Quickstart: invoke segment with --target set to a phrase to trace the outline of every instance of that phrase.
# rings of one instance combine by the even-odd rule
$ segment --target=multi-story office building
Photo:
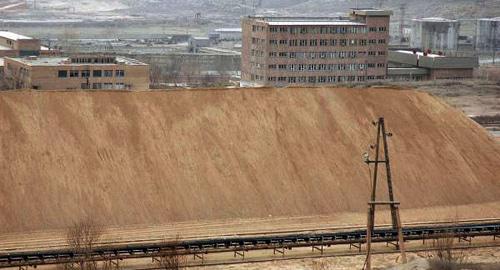
[[[348,17],[247,17],[242,20],[242,75],[241,82],[242,86],[268,86],[328,84],[386,79],[387,73],[387,57],[389,34],[389,26],[391,11],[372,9],[352,9]]]
[[[5,80],[10,88],[21,88],[42,90],[105,89],[127,89],[132,90],[149,88],[149,66],[136,60],[122,57],[82,55],[83,56],[61,57],[50,57],[42,58],[34,56],[22,58],[12,58],[6,57],[4,60],[4,72]]]

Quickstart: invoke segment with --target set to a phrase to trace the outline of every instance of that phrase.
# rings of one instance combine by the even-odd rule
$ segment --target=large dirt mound
[[[365,212],[368,195],[368,170],[361,157],[376,133],[370,121],[384,115],[389,129],[394,135],[390,140],[396,195],[406,209],[423,207],[489,203],[500,200],[500,146],[478,125],[444,103],[424,93],[389,90],[315,89],[243,89],[155,92],[0,92],[0,232],[62,228],[87,214],[108,225],[155,224],[194,220],[280,216],[326,215],[337,212]]]

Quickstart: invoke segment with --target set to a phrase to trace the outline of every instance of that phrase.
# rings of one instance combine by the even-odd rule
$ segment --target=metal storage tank
[[[477,23],[476,36],[476,49],[481,50],[491,50],[496,48],[500,48],[500,17],[495,18],[486,18],[478,19]]]
[[[430,49],[434,51],[456,51],[458,47],[458,40],[460,25],[459,21],[440,18],[423,18],[421,19],[416,19],[412,20],[412,31],[411,35],[410,46],[414,48],[419,48],[423,50]]]

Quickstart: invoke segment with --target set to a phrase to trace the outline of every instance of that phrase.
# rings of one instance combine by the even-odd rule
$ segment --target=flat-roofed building
[[[4,73],[5,79],[10,88],[21,88],[45,90],[76,89],[123,89],[132,90],[149,88],[149,65],[133,59],[121,57],[96,55],[80,55],[82,56],[62,57],[46,57],[42,58],[34,56],[22,58],[12,58],[8,57],[4,58]]]
[[[412,51],[400,50],[395,51],[389,51],[388,58],[389,63],[388,74],[389,78],[395,80],[424,80],[447,79],[464,79],[473,78],[474,68],[479,67],[479,61],[477,56],[458,57]]]
[[[0,31],[0,57],[4,57],[7,56],[11,57],[22,56],[36,56],[40,55],[41,47],[41,43],[39,39],[36,39],[22,35],[7,31]]]
[[[389,26],[391,11],[372,9],[352,9],[348,17],[247,17],[242,20],[242,86],[267,86],[328,84],[386,79],[387,54],[389,35]]]

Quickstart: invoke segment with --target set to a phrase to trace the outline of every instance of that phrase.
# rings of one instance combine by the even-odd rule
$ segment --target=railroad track
[[[358,229],[356,230],[332,232],[302,232],[266,235],[236,236],[228,236],[212,238],[148,243],[139,243],[99,246],[84,254],[73,251],[67,248],[42,251],[29,251],[0,253],[0,268],[34,266],[52,264],[75,263],[84,259],[90,261],[108,261],[145,258],[152,258],[174,254],[179,255],[192,255],[199,258],[203,261],[205,255],[213,253],[234,253],[234,257],[239,256],[244,258],[246,252],[258,250],[272,250],[284,255],[286,251],[294,248],[311,247],[323,253],[324,247],[329,247],[333,245],[347,245],[357,247],[361,252],[361,245],[366,241],[366,230]],[[405,241],[421,240],[425,242],[426,240],[452,236],[470,243],[473,237],[491,236],[495,239],[500,236],[500,221],[488,222],[457,224],[434,225],[406,227],[403,231]],[[380,242],[393,243],[397,242],[397,231],[391,228],[377,228],[373,233],[372,242]]]

